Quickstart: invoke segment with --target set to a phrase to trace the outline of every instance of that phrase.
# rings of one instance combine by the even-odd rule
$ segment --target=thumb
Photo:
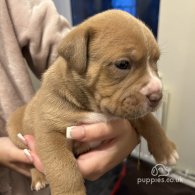
[[[111,139],[118,136],[122,131],[120,131],[121,127],[129,128],[129,122],[128,125],[124,123],[128,123],[124,120],[120,119],[114,119],[116,120],[112,120],[106,123],[102,122],[91,124],[85,124],[78,126],[76,126],[68,127],[66,131],[66,137],[70,139],[74,139],[78,141],[101,141],[107,139]]]

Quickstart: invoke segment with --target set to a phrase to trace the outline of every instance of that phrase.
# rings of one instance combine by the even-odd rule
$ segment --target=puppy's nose
[[[159,98],[154,98],[161,95],[162,97],[162,84],[160,80],[157,76],[154,76],[152,75],[149,81],[140,91],[140,93],[148,97],[152,96],[150,97],[153,97],[150,99],[157,99]]]
[[[150,106],[152,107],[156,107],[160,102],[163,96],[162,97],[162,92],[158,92],[160,93],[152,93],[148,95],[147,96],[147,97],[149,101]]]

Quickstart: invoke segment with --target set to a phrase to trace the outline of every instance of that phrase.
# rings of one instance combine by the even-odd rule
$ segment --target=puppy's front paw
[[[32,181],[31,184],[31,190],[39,191],[40,190],[46,187],[48,184],[47,180],[44,174],[40,172],[34,168],[32,169],[34,170],[31,170]]]
[[[153,155],[157,163],[160,163],[166,165],[175,165],[177,161],[179,158],[179,156],[177,152],[176,147],[174,143],[168,140],[165,140],[167,141],[163,143],[158,145],[158,148],[157,146],[155,147],[150,145],[149,148],[150,151]]]
[[[167,156],[162,160],[164,161],[158,162],[165,165],[175,165],[177,161],[179,158],[179,156],[176,150],[177,149],[174,150]]]

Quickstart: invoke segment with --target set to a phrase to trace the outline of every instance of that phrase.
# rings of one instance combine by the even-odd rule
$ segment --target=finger
[[[70,138],[75,139],[79,141],[100,141],[113,138],[117,136],[123,132],[130,128],[132,128],[129,122],[125,120],[121,119],[116,119],[105,123],[98,123],[78,126],[74,126],[74,127],[67,129],[71,132],[67,133],[70,135]],[[121,129],[122,127],[123,129],[123,130]]]
[[[10,151],[10,157],[11,155],[10,161],[13,162],[18,162],[23,163],[32,164],[32,160],[26,156],[26,153],[25,155],[24,150],[20,149],[16,147]],[[13,159],[15,160],[12,160]]]
[[[44,172],[44,168],[42,163],[40,159],[36,153],[31,152],[31,154],[33,161],[34,166],[41,172]]]
[[[44,172],[43,167],[43,165],[41,161],[36,152],[35,140],[34,136],[30,135],[26,135],[24,136],[28,146],[30,150],[31,151],[29,151],[34,165],[40,172]]]
[[[131,131],[121,137],[117,137],[109,142],[108,142],[89,152],[81,155],[77,160],[79,168],[84,178],[91,180],[97,179],[98,178],[124,160],[132,151],[138,143],[138,141],[136,133],[133,130]]]
[[[18,133],[17,136],[23,144],[27,145],[25,138],[21,133]]]
[[[116,164],[120,163],[121,159],[117,158],[117,159],[118,160],[113,162],[113,158],[112,157],[114,154],[113,148],[109,146],[105,146],[103,147],[96,149],[98,150],[91,151],[80,156],[79,157],[77,160],[79,168],[84,178],[90,180],[95,180],[101,176],[106,172],[113,168]]]
[[[25,135],[24,137],[26,141],[28,147],[31,151],[35,152],[36,151],[35,144],[35,140],[34,136],[30,135]]]

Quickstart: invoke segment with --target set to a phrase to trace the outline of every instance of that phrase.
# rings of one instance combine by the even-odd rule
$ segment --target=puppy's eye
[[[115,65],[118,69],[125,70],[132,68],[131,67],[131,65],[129,61],[127,60],[120,60],[116,62],[115,61]]]

